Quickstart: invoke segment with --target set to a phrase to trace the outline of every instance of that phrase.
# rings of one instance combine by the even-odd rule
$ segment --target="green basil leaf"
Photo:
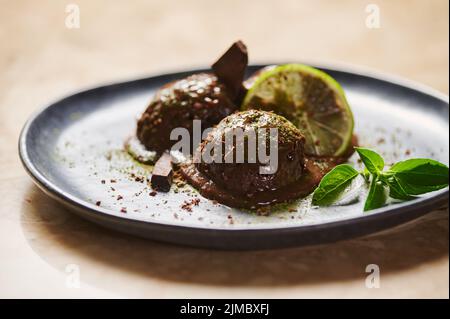
[[[364,211],[367,211],[379,208],[383,206],[386,202],[387,198],[387,195],[386,188],[382,181],[377,177],[373,177],[372,182],[371,182],[369,191],[364,207]]]
[[[327,174],[323,177],[318,187],[314,192],[312,201],[314,205],[325,206],[330,205],[338,199],[340,194],[341,194],[354,178],[358,176],[359,172],[351,166],[347,164],[342,164],[337,166]]]
[[[388,172],[393,173],[398,183],[405,191],[409,195],[418,195],[437,190],[447,187],[449,183],[449,168],[445,165],[437,161],[429,159],[411,159],[396,163]]]
[[[388,185],[389,189],[389,195],[390,197],[395,199],[407,201],[410,200],[415,199],[415,197],[410,195],[406,192],[398,181],[395,175],[396,174],[392,175],[382,175],[383,181]]]
[[[368,171],[373,174],[378,174],[383,170],[385,165],[384,160],[379,154],[372,150],[365,148],[361,148],[357,147],[356,150]]]

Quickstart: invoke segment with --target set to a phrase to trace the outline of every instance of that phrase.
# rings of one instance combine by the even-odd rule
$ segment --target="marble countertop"
[[[378,298],[382,297],[449,298],[449,263],[448,208],[444,207],[408,224],[371,236],[322,246],[263,251],[231,252],[195,249],[153,242],[106,230],[78,218],[36,188],[21,166],[17,152],[18,135],[26,119],[41,106],[80,88],[188,67],[208,64],[235,39],[242,39],[248,44],[251,63],[270,61],[300,61],[353,64],[404,77],[428,85],[448,95],[449,81],[448,0],[374,1],[380,13],[379,28],[367,28],[367,1],[255,1],[136,1],[114,5],[109,1],[76,0],[80,13],[80,28],[66,28],[66,2],[44,1],[1,1],[0,22],[0,192],[2,199],[0,210],[0,297],[91,297],[208,298],[251,297],[294,298],[311,297]],[[369,289],[365,286],[367,264],[380,265],[381,287]]]

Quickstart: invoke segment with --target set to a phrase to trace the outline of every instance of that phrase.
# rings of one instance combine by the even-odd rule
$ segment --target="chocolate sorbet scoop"
[[[195,156],[198,160],[200,153],[203,157],[195,165],[200,172],[207,176],[216,184],[231,193],[250,197],[255,193],[280,189],[297,181],[301,178],[304,168],[304,136],[294,125],[284,118],[273,113],[262,111],[251,110],[231,115],[220,122],[201,144]],[[250,139],[246,139],[241,150],[244,150],[243,162],[236,163],[237,138],[233,139],[233,146],[230,150],[233,154],[233,163],[226,163],[225,156],[231,156],[225,148],[221,155],[220,162],[206,163],[203,159],[205,152],[211,152],[212,145],[224,145],[226,134],[234,134],[236,128],[244,132],[254,131],[257,142],[260,133],[267,132],[264,137],[267,141],[265,145],[256,144],[255,153],[257,157],[252,157],[247,144]],[[270,128],[277,130],[278,136],[277,155],[278,166],[269,174],[260,168],[266,165],[257,155],[259,147],[266,147],[266,154],[269,154],[270,138],[269,132]]]
[[[193,158],[193,162],[181,164],[180,171],[187,181],[199,191],[202,196],[232,207],[255,209],[304,197],[311,193],[326,173],[341,161],[340,159],[328,158],[321,159],[308,157],[304,154],[305,139],[301,131],[283,117],[270,112],[255,110],[249,110],[230,115],[221,121],[210,133],[197,149]],[[260,168],[266,164],[260,162],[258,156],[256,162],[252,162],[249,149],[244,147],[244,162],[226,162],[226,158],[231,154],[235,160],[239,144],[235,138],[231,148],[226,148],[230,145],[225,142],[227,133],[236,128],[246,130],[278,128],[278,169],[272,174],[262,174]],[[216,152],[214,146],[225,144],[221,152]],[[266,148],[270,144],[266,141]],[[258,143],[256,147],[262,147]]]
[[[222,119],[233,112],[237,110],[237,108],[228,96],[225,86],[219,82],[216,76],[211,74],[202,73],[192,75],[186,78],[170,83],[158,90],[155,96],[137,123],[137,137],[146,148],[161,153],[171,148],[177,141],[175,140],[170,140],[170,134],[174,128],[186,128],[193,136],[193,120],[200,120],[202,125],[202,129],[208,128],[216,124]]]

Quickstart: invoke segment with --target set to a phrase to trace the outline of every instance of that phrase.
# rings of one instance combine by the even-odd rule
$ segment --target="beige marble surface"
[[[21,167],[16,150],[20,128],[32,112],[50,101],[83,87],[197,65],[206,65],[233,40],[241,38],[249,45],[251,62],[273,60],[318,61],[356,64],[412,79],[448,94],[448,0],[304,1],[135,1],[116,4],[109,1],[12,1],[0,0],[0,191],[2,202],[0,206],[0,297],[285,297],[290,298],[313,297],[445,297],[449,297],[448,228],[448,209],[444,208],[416,221],[381,234],[324,246],[259,252],[222,252],[180,247],[147,241],[105,230],[75,217],[36,188]],[[65,28],[65,7],[69,2],[78,4],[81,11],[81,29]],[[374,263],[381,268],[381,288],[368,290],[365,285],[365,266]],[[378,4],[381,15],[381,29],[367,29],[365,6],[370,3]],[[72,285],[71,265],[77,265],[81,282],[78,288]]]

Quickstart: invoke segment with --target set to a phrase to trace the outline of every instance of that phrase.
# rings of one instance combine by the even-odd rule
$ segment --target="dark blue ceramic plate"
[[[24,126],[19,143],[20,156],[27,171],[42,190],[84,218],[112,229],[156,240],[192,246],[225,249],[262,249],[326,243],[368,234],[392,227],[418,217],[445,203],[448,199],[448,188],[409,202],[395,203],[369,213],[362,213],[362,201],[357,199],[365,194],[353,194],[343,205],[324,208],[313,207],[309,198],[279,207],[269,216],[263,216],[215,204],[202,197],[198,206],[193,205],[192,211],[180,208],[198,194],[188,186],[174,187],[170,193],[148,196],[151,190],[147,184],[135,180],[135,176],[149,176],[152,168],[135,162],[123,149],[123,142],[135,130],[135,119],[145,108],[155,90],[164,84],[202,70],[191,70],[184,72],[168,74],[95,88],[69,96],[48,106],[33,116]],[[449,115],[448,98],[429,89],[397,79],[331,68],[322,68],[338,80],[343,86],[355,116],[356,130],[361,145],[373,148],[384,154],[388,163],[411,157],[429,157],[449,164]],[[250,73],[260,69],[260,65],[250,67]],[[353,157],[351,161],[358,165]]]

